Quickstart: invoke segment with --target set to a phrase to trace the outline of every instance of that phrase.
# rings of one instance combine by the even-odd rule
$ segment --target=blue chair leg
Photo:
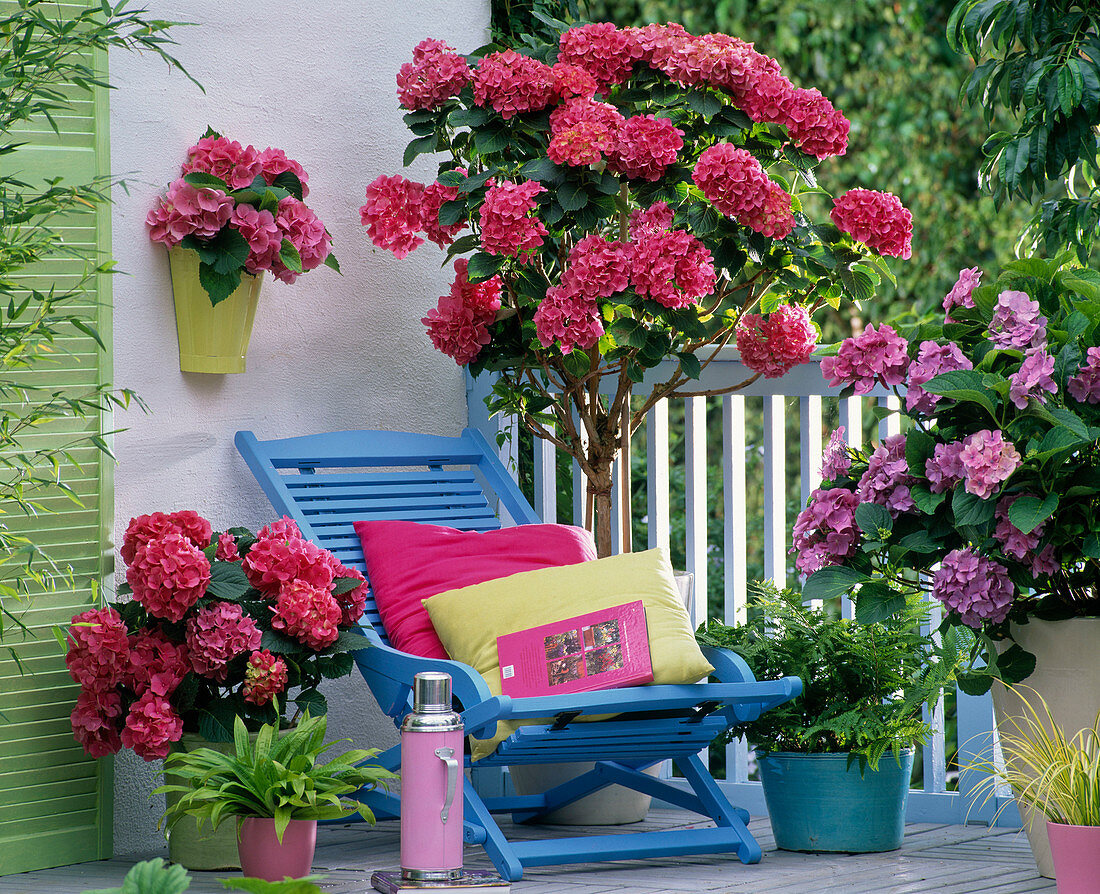
[[[469,843],[481,844],[500,875],[508,881],[520,881],[523,875],[523,867],[516,856],[513,848],[504,836],[496,822],[477,793],[472,791],[470,786],[464,786],[465,832],[465,840]]]
[[[762,858],[762,850],[747,828],[749,814],[742,809],[733,807],[722,793],[718,784],[704,766],[698,755],[692,755],[686,758],[678,758],[675,762],[717,825],[728,827],[737,834],[740,841],[736,852],[741,862],[747,864],[758,863]]]

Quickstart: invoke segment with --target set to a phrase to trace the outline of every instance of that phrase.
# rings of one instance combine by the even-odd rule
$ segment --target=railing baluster
[[[695,596],[691,621],[695,628],[707,614],[707,499],[706,476],[706,397],[690,397],[685,399],[685,472],[686,570],[694,574],[694,590]]]
[[[551,442],[538,438],[534,438],[533,452],[534,507],[545,523],[555,523],[557,519],[556,449]]]
[[[764,497],[764,575],[780,588],[786,587],[786,505],[785,456],[785,400],[783,395],[769,395],[764,397],[763,421],[764,459],[763,477]]]
[[[821,482],[821,464],[823,447],[822,424],[822,398],[818,395],[809,395],[800,397],[800,449],[801,471],[800,479],[801,501],[800,506],[805,506],[811,494]],[[810,606],[819,610],[823,604],[821,600],[810,600]]]
[[[610,522],[612,545],[612,554],[618,554],[625,551],[623,547],[622,531],[623,495],[622,478],[624,462],[624,458],[621,453],[613,462],[612,468]]]
[[[660,400],[648,413],[646,419],[647,461],[647,508],[648,548],[663,547],[667,553],[670,548],[669,446],[669,413],[667,400]]]
[[[899,413],[901,405],[899,398],[893,395],[878,398],[878,405],[893,411],[888,415],[882,418],[879,423],[879,438],[883,440],[901,432],[901,417]]]
[[[739,394],[723,397],[722,408],[722,454],[724,521],[724,595],[723,620],[727,625],[743,624],[747,617],[747,567],[746,470],[745,398]],[[745,782],[748,778],[748,749],[745,737],[735,740],[725,747],[726,779],[732,782]]]
[[[923,751],[923,769],[924,791],[939,793],[946,792],[946,747],[944,725],[945,713],[944,700],[942,694],[930,711],[926,705],[923,709],[923,720],[932,727],[933,732]],[[928,596],[930,606],[928,623],[922,626],[923,633],[937,629],[942,619],[942,607],[933,597]]]
[[[845,429],[844,439],[848,446],[855,448],[861,448],[863,444],[862,415],[862,398],[858,396],[840,399],[839,406],[840,423]],[[850,598],[846,595],[841,597],[841,613],[844,618],[854,618],[854,609]]]
[[[586,522],[585,513],[587,494],[587,481],[578,463],[574,460],[572,464],[573,492],[573,525],[585,527]],[[582,443],[587,445],[587,433],[583,428],[577,413],[573,411],[573,424],[580,436]]]

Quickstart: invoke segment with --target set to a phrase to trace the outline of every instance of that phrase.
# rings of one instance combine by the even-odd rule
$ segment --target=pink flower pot
[[[1096,894],[1100,871],[1100,827],[1059,824],[1048,821],[1047,827],[1057,886],[1057,894]]]
[[[243,820],[238,837],[238,849],[243,875],[271,881],[280,881],[287,877],[300,878],[309,875],[316,845],[317,820],[291,820],[284,833],[281,844],[277,839],[274,818],[247,817]]]

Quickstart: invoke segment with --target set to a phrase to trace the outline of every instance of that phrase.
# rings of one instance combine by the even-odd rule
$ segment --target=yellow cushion
[[[661,548],[566,566],[539,569],[440,593],[423,601],[434,627],[449,656],[477,669],[494,695],[501,693],[496,637],[640,599],[645,607],[654,684],[695,683],[713,671],[696,644],[691,622],[679,594],[667,556]],[[489,754],[518,724],[501,722],[493,739],[472,739],[474,761]]]

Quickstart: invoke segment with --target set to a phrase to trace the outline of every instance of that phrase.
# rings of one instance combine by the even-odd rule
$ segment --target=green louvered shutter
[[[89,445],[73,451],[82,469],[63,468],[63,476],[79,495],[84,506],[78,506],[62,495],[44,501],[55,512],[29,519],[6,514],[3,521],[14,531],[28,533],[57,563],[72,566],[74,586],[32,598],[22,619],[37,637],[29,641],[12,640],[26,668],[23,674],[6,655],[0,659],[0,875],[109,857],[112,849],[112,759],[90,760],[72,738],[69,715],[79,689],[69,677],[52,626],[66,625],[73,614],[89,606],[92,583],[109,573],[113,494],[110,461]],[[32,183],[59,176],[76,185],[109,172],[107,93],[101,89],[95,96],[73,89],[73,111],[56,117],[60,136],[44,122],[33,124],[15,135],[26,144],[4,160],[5,169]],[[76,394],[110,378],[110,353],[98,351],[91,337],[64,338],[58,362],[29,373],[29,381],[52,387],[71,386]],[[104,257],[110,253],[110,210],[104,207],[67,218],[63,237]],[[78,280],[83,264],[74,260],[50,260],[27,277],[42,291]],[[111,327],[109,277],[102,276],[82,307],[109,345]],[[99,434],[103,421],[93,418],[56,424],[28,436],[26,443],[71,443],[75,432]],[[77,3],[59,4],[61,10],[79,8]]]

